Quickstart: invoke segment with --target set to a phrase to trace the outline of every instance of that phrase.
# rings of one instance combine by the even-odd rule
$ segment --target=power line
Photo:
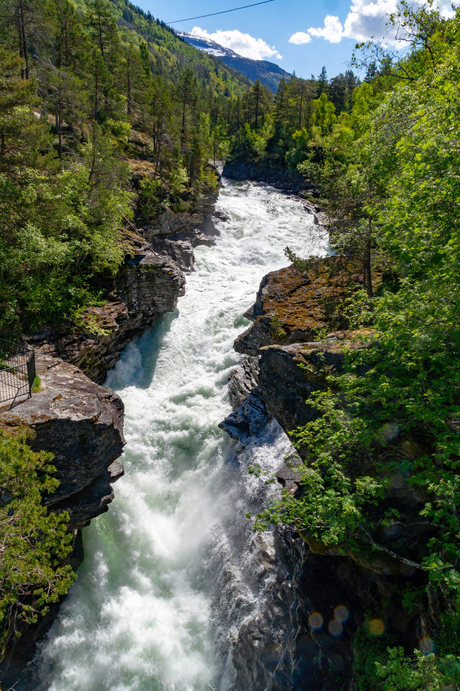
[[[253,7],[259,5],[267,4],[275,0],[263,0],[263,2],[259,2],[245,6],[240,7],[227,10],[199,16],[194,17],[180,20],[176,20],[171,22],[165,22],[169,25],[182,22],[209,17],[231,12],[248,8]]]

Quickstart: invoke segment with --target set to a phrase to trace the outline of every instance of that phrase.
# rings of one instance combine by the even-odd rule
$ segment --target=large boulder
[[[71,528],[81,527],[88,524],[91,519],[107,510],[107,505],[114,499],[111,484],[123,474],[123,468],[116,460],[121,454],[125,443],[123,435],[123,403],[119,396],[109,389],[94,383],[76,367],[61,360],[37,353],[36,369],[41,381],[40,391],[33,393],[32,397],[11,407],[7,404],[0,404],[0,426],[6,429],[30,429],[29,444],[34,451],[47,451],[53,453],[56,476],[60,483],[56,491],[44,500],[54,510],[69,510]]]
[[[346,350],[354,350],[369,346],[372,334],[369,329],[359,331],[346,331],[331,333],[321,342],[298,343],[290,345],[271,345],[260,348],[258,381],[259,389],[268,409],[287,433],[312,420],[318,415],[314,407],[305,403],[312,392],[327,389],[326,378],[330,373],[341,374],[344,365]]]

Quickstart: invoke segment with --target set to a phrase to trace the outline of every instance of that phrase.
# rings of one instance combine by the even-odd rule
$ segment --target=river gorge
[[[255,535],[245,513],[255,513],[279,489],[246,469],[257,464],[264,471],[276,471],[290,445],[278,424],[272,419],[260,434],[236,445],[217,426],[230,412],[227,388],[228,376],[241,357],[233,351],[233,342],[249,323],[241,316],[252,303],[262,276],[287,264],[283,250],[287,246],[301,255],[327,253],[327,241],[319,233],[300,200],[265,186],[227,181],[219,196],[218,207],[229,214],[229,220],[217,223],[221,234],[214,246],[196,248],[196,270],[188,276],[185,296],[174,313],[163,317],[159,324],[129,345],[105,382],[119,394],[125,403],[125,477],[117,483],[116,499],[109,511],[84,530],[85,560],[59,616],[34,663],[42,690],[53,691],[154,691],[195,691],[240,689],[245,677],[245,654],[254,656],[243,642],[245,637],[254,644],[250,632],[257,621],[260,638],[265,630],[272,653],[265,652],[250,664],[254,689],[262,688],[283,655],[279,650],[273,654],[273,639],[284,647],[290,633],[279,611],[280,588],[288,598],[293,574],[279,556],[282,539],[273,532]]]

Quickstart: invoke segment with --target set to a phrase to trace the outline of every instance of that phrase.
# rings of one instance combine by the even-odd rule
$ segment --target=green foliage
[[[449,656],[445,659],[439,659],[433,654],[424,655],[421,651],[415,651],[413,658],[406,657],[402,648],[388,648],[389,660],[384,664],[376,661],[377,674],[382,680],[380,688],[384,691],[444,691],[448,689],[454,691],[459,681],[458,672],[460,661],[460,657]]]
[[[98,298],[124,259],[120,229],[134,215],[146,223],[166,209],[192,211],[202,193],[216,187],[215,175],[206,170],[210,156],[219,152],[226,137],[224,114],[226,102],[247,91],[248,82],[211,56],[201,53],[176,37],[173,31],[124,0],[80,0],[76,2],[49,0],[0,0],[0,253],[0,331],[11,332],[65,319],[75,323],[85,307]],[[130,167],[141,159],[144,169],[133,181]]]
[[[432,625],[433,649],[408,655],[394,646],[386,652],[380,642],[363,653],[359,690],[453,689],[459,688],[458,605],[460,590],[460,486],[459,473],[460,370],[458,355],[460,348],[460,243],[458,226],[460,126],[459,97],[460,15],[446,22],[428,9],[413,10],[404,4],[398,17],[392,19],[407,27],[412,49],[399,61],[382,63],[372,79],[355,89],[350,109],[320,131],[312,115],[312,132],[318,148],[307,151],[298,169],[319,184],[325,199],[320,201],[330,217],[331,238],[339,251],[364,260],[367,293],[356,293],[348,309],[353,328],[372,327],[372,332],[366,332],[367,348],[346,352],[344,372],[327,377],[328,388],[308,397],[314,420],[292,435],[303,459],[297,470],[302,474],[300,497],[284,493],[279,501],[256,517],[256,529],[281,522],[295,525],[316,550],[331,548],[379,571],[390,568],[397,573],[404,563],[416,571],[419,585],[402,596],[403,606],[410,612],[420,612],[435,592],[443,624]],[[415,525],[426,526],[425,538],[409,541],[381,539],[392,526],[408,531]],[[395,477],[419,502],[401,507],[391,490]],[[393,279],[372,291],[370,266],[379,262]],[[300,260],[289,253],[302,271],[312,267],[311,260]],[[327,105],[325,91],[318,100]]]
[[[34,622],[47,611],[50,605],[66,593],[74,578],[71,567],[64,563],[71,549],[71,535],[68,531],[66,513],[50,514],[41,502],[57,488],[58,482],[52,476],[52,456],[46,452],[33,453],[22,436],[15,437],[0,430],[0,608],[1,633],[0,643],[2,652],[7,641],[14,635],[22,623]]]

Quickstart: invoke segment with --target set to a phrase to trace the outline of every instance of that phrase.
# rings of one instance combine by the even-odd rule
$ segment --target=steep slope
[[[244,72],[235,65],[223,64],[221,60],[210,54],[203,53],[179,38],[174,31],[163,22],[126,0],[111,0],[114,6],[118,26],[121,32],[122,40],[132,42],[134,46],[138,46],[142,40],[146,41],[153,62],[152,67],[153,74],[176,77],[182,68],[187,67],[191,68],[203,87],[211,88],[216,95],[231,96],[240,95],[246,91],[250,83]]]
[[[276,92],[281,78],[290,79],[291,75],[276,64],[263,60],[255,60],[243,57],[232,50],[221,45],[207,38],[192,35],[186,32],[176,31],[176,34],[189,44],[194,46],[203,52],[218,58],[226,65],[238,71],[253,81],[259,79],[261,83],[267,86],[274,92]]]

